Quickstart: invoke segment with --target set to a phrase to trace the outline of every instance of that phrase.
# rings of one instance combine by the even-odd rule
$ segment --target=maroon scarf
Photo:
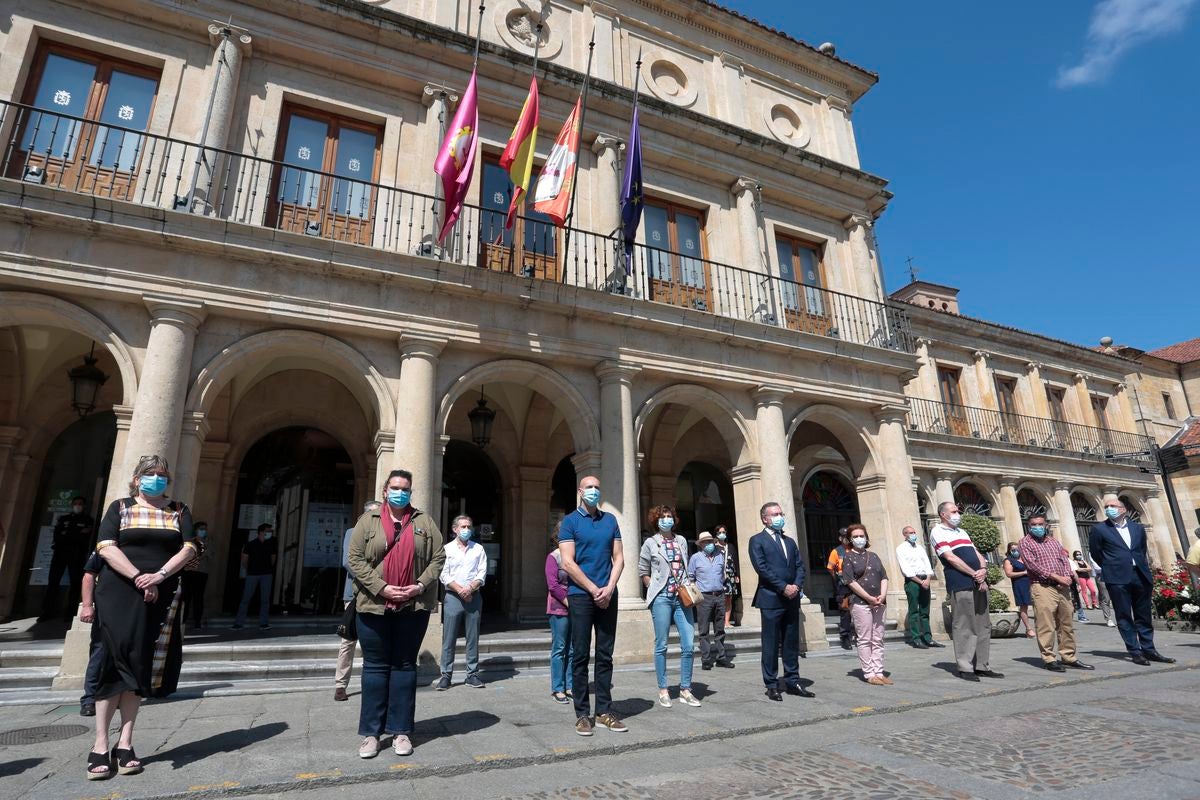
[[[415,545],[412,521],[414,511],[411,505],[402,510],[398,520],[393,516],[390,505],[385,501],[381,509],[381,521],[387,544],[391,546],[396,534],[396,522],[400,524],[400,540],[390,547],[382,566],[382,576],[387,584],[401,587],[415,584],[414,567]],[[386,607],[399,608],[401,604],[388,602]]]

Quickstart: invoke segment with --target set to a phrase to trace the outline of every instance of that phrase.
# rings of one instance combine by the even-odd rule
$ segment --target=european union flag
[[[626,275],[632,273],[632,263],[633,249],[642,215],[644,202],[642,179],[642,164],[640,140],[639,113],[635,103],[630,133],[627,143],[627,156],[625,162],[621,203]]]

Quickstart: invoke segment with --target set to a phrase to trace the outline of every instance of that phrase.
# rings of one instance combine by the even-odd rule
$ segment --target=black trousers
[[[798,668],[800,629],[799,607],[794,607],[786,608],[760,608],[762,624],[761,633],[762,650],[761,655],[762,674],[764,685],[769,688],[778,686],[778,663],[781,654],[783,663],[783,680],[786,686],[798,686],[800,680]]]
[[[618,598],[615,589],[607,608],[600,609],[589,594],[570,594],[569,599],[568,614],[570,621],[573,652],[572,669],[572,686],[576,718],[591,716],[588,673],[593,629],[595,633],[595,714],[600,715],[610,712],[613,664],[612,659],[616,636]]]
[[[208,573],[192,570],[186,570],[181,573],[183,585],[184,620],[190,620],[193,627],[199,627],[202,621],[204,609],[204,596],[208,577]]]
[[[87,556],[87,551],[59,550],[55,549],[53,553],[48,575],[48,581],[41,617],[52,617],[62,611],[65,618],[72,618],[79,603],[83,576],[83,569]],[[59,584],[65,572],[69,574],[69,586],[67,590],[67,607],[64,611],[61,606],[62,601]]]
[[[1107,584],[1117,626],[1127,649],[1131,655],[1156,652],[1153,640],[1152,609],[1152,584],[1138,580],[1128,584]]]
[[[841,601],[843,597],[848,596],[853,593],[838,580],[836,584],[834,598],[839,610],[839,637],[843,642],[852,640],[855,636],[855,632],[852,623],[850,610],[841,608]]]

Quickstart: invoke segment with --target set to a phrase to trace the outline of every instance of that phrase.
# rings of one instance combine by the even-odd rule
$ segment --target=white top
[[[930,532],[930,540],[935,549],[935,553],[940,557],[948,550],[967,545],[973,546],[969,536],[960,528],[952,528],[940,521]]]
[[[903,575],[907,578],[913,578],[919,575],[929,577],[933,575],[933,569],[926,550],[922,547],[918,537],[918,543],[914,544],[904,541],[896,549],[896,554],[899,567]]]
[[[1128,549],[1132,550],[1131,536],[1128,525],[1128,517],[1122,522],[1114,522],[1117,531]],[[1136,566],[1136,559],[1132,559],[1132,563]]]
[[[474,541],[468,541],[465,551],[455,539],[444,546],[445,560],[440,577],[441,584],[448,586],[451,582],[464,586],[476,581],[482,586],[485,580],[487,569],[487,556],[483,547]]]

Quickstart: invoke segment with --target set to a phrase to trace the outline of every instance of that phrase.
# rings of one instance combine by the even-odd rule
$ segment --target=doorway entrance
[[[833,598],[834,592],[833,580],[825,569],[826,560],[830,552],[838,543],[838,530],[860,520],[856,495],[839,476],[831,472],[820,471],[813,474],[805,484],[803,491],[804,520],[809,552],[812,563],[809,591],[814,601],[820,603],[828,610],[834,610]]]
[[[343,571],[341,563],[343,534],[357,517],[352,506],[355,486],[353,464],[346,450],[330,435],[314,428],[286,427],[263,436],[244,456],[238,479],[223,600],[225,611],[235,611],[241,595],[240,558],[245,543],[263,522],[274,526],[277,547],[277,559],[272,587],[272,605],[290,611],[321,614],[340,613]]]
[[[443,462],[441,519],[444,536],[449,540],[452,521],[459,515],[470,516],[474,525],[475,540],[483,546],[487,555],[487,576],[482,593],[483,614],[485,619],[506,618],[508,601],[515,607],[516,598],[507,597],[502,566],[507,565],[502,507],[501,484],[499,473],[492,459],[479,447],[471,443],[453,439],[447,444]]]

